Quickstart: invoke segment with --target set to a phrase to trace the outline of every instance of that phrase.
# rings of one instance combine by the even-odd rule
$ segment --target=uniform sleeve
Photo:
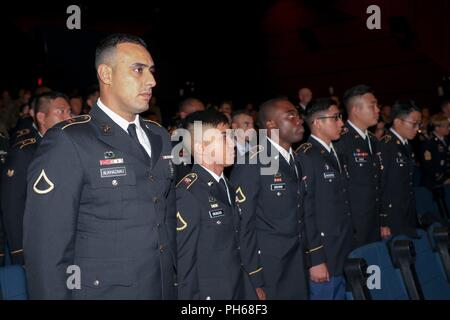
[[[68,275],[66,271],[68,266],[73,265],[74,259],[74,245],[78,211],[83,182],[83,169],[75,146],[64,131],[55,128],[48,131],[45,137],[42,141],[28,170],[28,177],[27,196],[24,220],[24,250],[29,293],[31,299],[70,299],[71,295],[66,284]]]
[[[10,152],[4,170],[2,170],[1,185],[1,198],[5,234],[11,254],[12,264],[24,265],[22,240],[23,234],[23,218],[24,214],[27,184],[27,171],[29,163],[32,158],[27,151],[17,148]]]
[[[186,190],[178,187],[176,191],[177,219],[177,225],[176,229],[177,233],[178,271],[178,298],[181,300],[200,300],[200,295],[197,259],[197,252],[200,230],[200,210],[196,203],[196,199]]]
[[[445,182],[446,178],[445,171],[443,170],[443,166],[441,166],[439,159],[434,155],[438,154],[436,147],[428,141],[425,141],[420,144],[419,155],[419,159],[423,169],[423,173],[427,176],[430,182],[435,186],[441,185]]]
[[[380,160],[382,164],[381,177],[381,194],[380,217],[380,223],[381,227],[389,227],[389,216],[392,211],[392,197],[395,197],[395,193],[389,192],[388,187],[390,184],[390,172],[392,169],[392,161],[393,161],[391,153],[393,153],[389,149],[389,145],[381,141],[379,144],[380,152]]]
[[[255,288],[260,288],[264,285],[263,271],[263,267],[260,262],[259,252],[259,248],[256,229],[256,214],[260,184],[260,170],[258,165],[235,165],[231,174],[231,182],[233,186],[237,188],[236,197],[241,212],[240,233],[240,237],[241,257],[245,270],[249,277],[252,284]]]
[[[314,164],[312,163],[313,159],[301,153],[297,158],[298,163],[299,163],[303,173],[302,182],[303,193],[304,195],[303,206],[305,223],[305,227],[309,260],[312,267],[319,265],[327,261],[326,260],[323,243],[317,227],[316,214],[316,205],[315,207],[316,196]]]
[[[3,224],[3,216],[2,211],[0,206],[0,266],[1,268],[4,264],[5,254],[5,246],[6,244],[4,231]]]

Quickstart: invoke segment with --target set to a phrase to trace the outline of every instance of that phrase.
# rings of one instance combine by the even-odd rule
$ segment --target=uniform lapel
[[[137,146],[135,146],[135,143],[127,133],[110,118],[96,105],[91,111],[90,113],[92,120],[96,127],[97,135],[98,139],[102,141],[106,144],[115,149],[117,149],[142,161],[147,162],[144,156]]]
[[[141,126],[146,133],[148,138],[150,142],[151,150],[151,166],[153,169],[157,162],[160,157],[162,150],[162,141],[161,136],[155,134],[147,127],[147,123],[140,118],[140,120]]]

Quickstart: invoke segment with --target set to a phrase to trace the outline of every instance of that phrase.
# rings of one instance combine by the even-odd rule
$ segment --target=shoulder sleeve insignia
[[[177,217],[177,229],[176,227],[177,232],[178,232],[182,231],[186,229],[188,225],[186,221],[183,218],[180,213],[181,212],[177,212],[176,219]]]
[[[246,197],[244,193],[243,192],[241,187],[239,187],[236,191],[236,202],[238,203],[242,203],[246,201]]]
[[[65,125],[60,129],[63,130],[73,125],[80,124],[88,123],[91,119],[91,116],[89,115],[83,115],[75,117],[74,117],[65,121]]]
[[[16,137],[19,138],[26,135],[30,134],[31,130],[30,132],[30,129],[22,129],[24,130],[20,130],[16,132]]]
[[[151,120],[143,119],[145,121],[143,122],[152,123],[158,126],[158,127],[162,127],[162,125],[157,122]]]
[[[258,145],[253,147],[249,150],[250,159],[252,159],[258,155],[260,153],[264,151],[264,147],[262,145]]]
[[[35,182],[33,186],[33,189],[35,193],[42,195],[50,193],[54,188],[54,184],[47,176],[44,170],[42,170],[41,173]]]
[[[387,134],[381,138],[381,142],[382,141],[387,144],[388,143],[392,140],[392,135],[388,134]]]
[[[12,177],[14,176],[15,172],[13,169],[8,169],[7,172],[7,176],[11,178]]]
[[[193,173],[191,173],[187,175],[182,179],[178,182],[177,187],[181,184],[185,185],[188,190],[197,179],[197,174]]]
[[[26,139],[18,142],[13,146],[19,146],[20,149],[22,149],[27,146],[30,145],[34,144],[36,143],[36,139],[34,138],[28,138],[30,139]]]
[[[432,156],[431,152],[427,150],[427,152],[426,150],[424,154],[424,158],[426,161],[430,161],[432,160]]]
[[[305,143],[303,144],[298,148],[297,149],[295,152],[295,154],[301,153],[299,152],[306,153],[311,147],[312,149],[312,144],[310,143]]]

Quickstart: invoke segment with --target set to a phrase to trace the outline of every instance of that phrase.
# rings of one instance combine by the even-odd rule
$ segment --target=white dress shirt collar
[[[123,118],[113,111],[102,102],[99,97],[97,104],[102,111],[106,113],[108,117],[109,117],[126,132],[128,133],[128,128],[129,124],[133,123],[136,125],[137,129],[141,129],[141,127],[139,119],[139,115],[136,115],[136,116],[133,122],[129,122]]]
[[[402,138],[393,128],[390,128],[390,131],[400,140],[403,145],[409,144],[408,143],[407,139]]]
[[[311,133],[311,137],[315,139],[318,142],[329,152],[331,152],[333,146],[331,142],[330,145],[327,145],[323,140],[312,134]]]
[[[347,121],[350,126],[365,140],[368,134],[368,132],[369,131],[365,130],[365,132],[364,132],[355,125],[349,120]]]
[[[268,137],[267,138],[277,150],[289,164],[290,162],[290,158],[291,154],[293,156],[292,148],[289,149],[289,151],[286,150],[277,143],[273,141],[273,140]]]

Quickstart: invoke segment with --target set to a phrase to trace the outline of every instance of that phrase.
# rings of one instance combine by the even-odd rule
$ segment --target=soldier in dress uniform
[[[450,185],[450,144],[447,138],[450,131],[450,126],[447,118],[442,114],[437,114],[431,117],[432,131],[429,139],[422,141],[420,148],[419,157],[422,168],[422,184],[432,191],[434,199],[437,203],[441,212],[443,218],[447,219],[449,214],[445,199],[445,187]]]
[[[27,173],[28,167],[32,160],[40,141],[47,131],[57,123],[69,119],[71,115],[70,106],[67,98],[64,94],[57,92],[49,92],[40,96],[36,104],[34,111],[36,121],[38,129],[38,135],[34,138],[26,138],[15,143],[8,152],[8,157],[5,165],[1,171],[1,201],[4,218],[4,228],[6,235],[7,241],[10,251],[12,264],[16,264],[23,265],[23,247],[22,243],[23,233],[23,218],[25,206],[27,183]]]
[[[113,34],[102,40],[96,48],[96,66],[100,87],[100,98],[89,114],[77,117],[58,124],[48,131],[40,144],[28,171],[27,197],[24,220],[24,252],[29,294],[32,299],[176,299],[176,217],[174,172],[171,160],[171,145],[168,132],[158,124],[141,118],[138,114],[147,111],[155,82],[153,60],[141,38],[125,34]]]
[[[191,135],[191,144],[187,148],[194,157],[195,162],[191,172],[178,183],[177,190],[177,211],[178,278],[179,282],[178,289],[180,299],[219,299],[223,300],[238,299],[256,299],[258,293],[259,298],[264,299],[264,292],[258,285],[259,271],[260,267],[256,252],[250,252],[246,251],[249,245],[243,242],[249,239],[241,236],[247,231],[241,230],[240,219],[240,209],[236,202],[234,189],[223,173],[224,168],[233,164],[234,160],[234,143],[232,139],[227,117],[223,114],[213,110],[194,112],[186,118],[188,129]],[[194,127],[196,123],[201,123],[201,131],[195,131]],[[256,286],[253,289],[249,281]],[[246,260],[245,255],[251,255]]]
[[[413,177],[415,162],[409,141],[414,139],[421,125],[421,114],[420,110],[412,100],[406,100],[404,101],[398,101],[393,105],[392,112],[393,124],[389,132],[381,140],[380,147],[382,162],[381,191],[382,189],[381,206],[381,223],[384,228],[385,232],[382,236],[385,237],[403,234],[410,236],[416,236],[417,218],[415,200],[413,186]]]
[[[304,133],[303,122],[295,106],[284,98],[278,98],[263,103],[260,108],[258,121],[261,128],[267,130],[267,135],[261,135],[260,145],[254,147],[243,157],[239,158],[231,174],[231,181],[237,188],[236,196],[242,210],[242,229],[246,232],[244,236],[259,250],[263,270],[261,270],[264,282],[263,287],[269,300],[308,299],[307,262],[305,256],[306,249],[303,210],[303,203],[300,179],[302,175],[300,169],[296,166],[291,145],[300,141]]]
[[[311,262],[309,271],[310,279],[310,299],[315,300],[338,300],[345,299],[345,280],[343,274],[344,261],[351,250],[353,229],[348,190],[348,175],[344,160],[337,154],[332,142],[339,139],[343,127],[342,116],[334,100],[327,98],[320,98],[311,103],[307,110],[306,119],[312,133],[307,143],[303,144],[297,152],[297,158],[301,167],[303,175],[302,179],[305,190],[304,202],[305,220],[308,248],[308,255]]]
[[[343,163],[346,167],[349,175],[349,192],[353,230],[353,248],[357,248],[372,242],[381,241],[380,216],[380,186],[381,166],[378,145],[378,139],[367,129],[377,124],[380,111],[372,89],[364,85],[360,85],[345,91],[344,100],[349,119],[345,124],[340,139],[335,144],[336,150],[343,158]]]

